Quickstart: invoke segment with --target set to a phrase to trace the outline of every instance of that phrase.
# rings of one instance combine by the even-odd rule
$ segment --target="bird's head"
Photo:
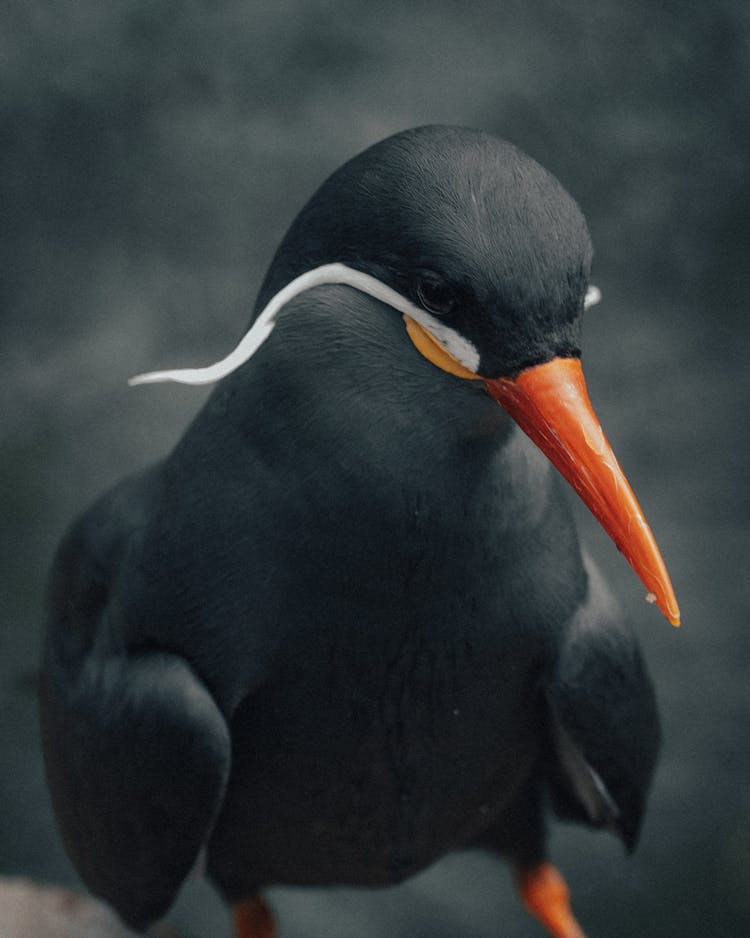
[[[410,319],[446,348],[472,374],[490,378],[508,375],[558,355],[580,356],[580,320],[587,289],[592,253],[586,222],[574,201],[548,172],[512,145],[487,134],[461,128],[428,126],[390,137],[346,163],[326,181],[298,215],[278,250],[259,297],[260,309],[291,280],[307,271],[336,261],[377,278],[411,302]]]
[[[433,126],[403,132],[376,144],[341,167],[319,189],[291,225],[276,254],[260,291],[253,325],[231,354],[208,368],[150,373],[130,380],[134,383],[170,380],[201,384],[218,380],[245,363],[268,338],[283,307],[301,292],[323,284],[348,284],[401,312],[409,341],[439,369],[461,379],[480,382],[543,451],[577,491],[630,562],[668,619],[678,625],[679,612],[666,569],[646,522],[589,403],[580,364],[580,325],[584,309],[598,300],[598,291],[589,284],[592,250],[586,223],[577,205],[552,175],[515,147],[487,134],[462,128]]]

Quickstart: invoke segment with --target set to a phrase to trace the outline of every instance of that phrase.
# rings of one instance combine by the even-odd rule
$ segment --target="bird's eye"
[[[416,284],[416,293],[419,302],[425,310],[437,316],[443,316],[450,312],[455,303],[455,297],[451,289],[440,276],[431,272],[420,272]]]

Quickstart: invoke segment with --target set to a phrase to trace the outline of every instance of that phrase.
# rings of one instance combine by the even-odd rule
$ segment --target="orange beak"
[[[640,578],[648,591],[647,598],[656,602],[667,619],[675,626],[680,625],[680,613],[669,576],[657,545],[633,492],[602,430],[588,397],[582,369],[578,358],[556,358],[546,363],[529,368],[513,378],[484,379],[488,390],[543,452],[578,493]]]

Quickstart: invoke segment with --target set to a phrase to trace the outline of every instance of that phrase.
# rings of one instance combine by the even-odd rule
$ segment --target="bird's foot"
[[[274,916],[268,904],[261,898],[257,896],[232,905],[232,914],[235,938],[277,938],[278,933]]]
[[[563,876],[550,862],[543,862],[533,867],[516,869],[517,883],[525,908],[542,923],[553,938],[586,938],[571,909],[569,890]]]

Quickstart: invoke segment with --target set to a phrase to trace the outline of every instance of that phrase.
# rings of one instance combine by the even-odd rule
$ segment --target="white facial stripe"
[[[589,285],[584,298],[584,311],[599,303],[602,297],[600,289],[593,285]]]
[[[430,313],[419,307],[413,306],[409,314],[413,319],[428,330],[452,356],[468,369],[476,374],[480,359],[479,353],[473,344],[467,339],[454,330],[442,323]]]
[[[137,375],[128,381],[131,386],[153,383],[174,382],[192,385],[210,384],[225,377],[250,359],[263,344],[274,329],[279,312],[290,300],[308,289],[325,284],[342,284],[350,286],[410,316],[430,331],[452,355],[468,368],[475,372],[479,362],[479,354],[471,343],[385,284],[369,275],[340,263],[331,263],[306,272],[289,283],[272,298],[232,352],[223,359],[209,366],[199,368],[164,370]]]

